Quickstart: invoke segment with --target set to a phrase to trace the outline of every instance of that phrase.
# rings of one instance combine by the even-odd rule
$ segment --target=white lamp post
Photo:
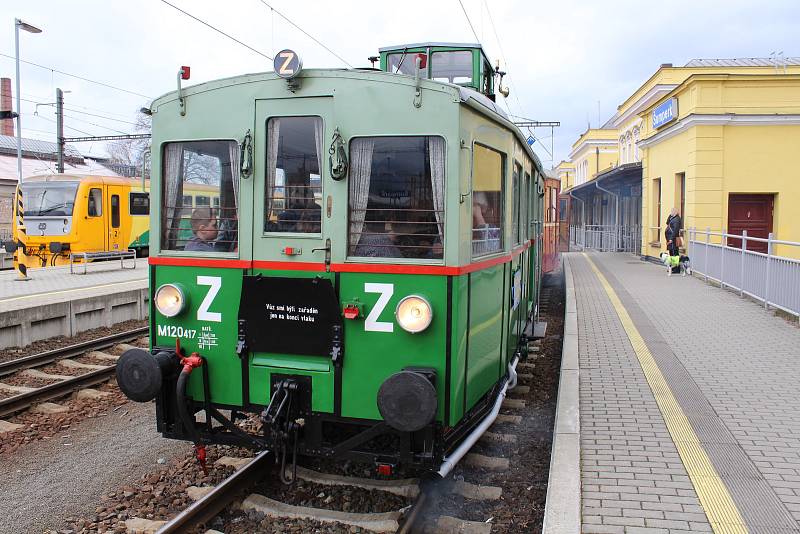
[[[41,33],[42,30],[19,19],[15,19],[15,46],[16,68],[16,97],[17,119],[17,155],[18,177],[20,185],[23,181],[22,168],[22,150],[21,146],[22,132],[21,123],[20,84],[19,40],[19,32],[20,28],[31,33]]]

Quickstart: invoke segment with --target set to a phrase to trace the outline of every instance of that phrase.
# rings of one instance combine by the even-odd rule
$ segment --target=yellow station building
[[[572,163],[575,181],[565,190],[572,198],[571,225],[582,218],[582,224],[607,227],[639,224],[641,233],[638,252],[645,256],[657,256],[664,248],[663,227],[671,208],[677,208],[683,219],[683,228],[740,233],[746,229],[750,236],[765,237],[771,232],[776,239],[800,242],[800,168],[792,157],[800,147],[800,58],[787,58],[779,65],[769,59],[750,58],[723,60],[693,60],[683,67],[663,65],[617,109],[616,114],[599,129],[589,129],[574,143],[569,161],[559,166],[558,172],[565,172]],[[800,247],[776,246],[773,253],[793,257],[800,255]],[[640,221],[636,221],[629,208],[639,203]]]

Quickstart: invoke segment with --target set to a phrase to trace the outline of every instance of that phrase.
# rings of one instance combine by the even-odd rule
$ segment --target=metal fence
[[[748,237],[746,230],[742,235],[720,232],[702,231],[692,228],[689,232],[689,254],[694,272],[719,283],[723,288],[728,287],[764,303],[765,308],[773,307],[800,317],[800,260],[774,254],[774,245],[796,247],[800,258],[800,242],[776,240],[770,232],[768,239]],[[767,253],[747,249],[754,247],[754,243],[766,243]],[[742,244],[741,248],[730,246],[729,240]]]
[[[578,248],[606,252],[622,252],[639,253],[641,249],[641,227],[635,226],[600,225],[575,225],[570,227],[570,245]]]

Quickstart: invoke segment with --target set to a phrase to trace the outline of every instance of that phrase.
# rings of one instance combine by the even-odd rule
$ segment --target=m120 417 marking
[[[189,329],[181,326],[169,325],[157,325],[157,331],[159,336],[178,337],[190,339],[194,339],[197,333],[196,329]]]

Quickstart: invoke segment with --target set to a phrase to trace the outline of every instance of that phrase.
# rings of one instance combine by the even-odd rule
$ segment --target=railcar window
[[[162,218],[161,249],[166,250],[182,250],[196,252],[238,252],[239,148],[237,142],[217,140],[213,141],[194,141],[167,143],[164,147],[162,178]],[[211,207],[211,198],[220,198],[218,207]],[[194,210],[191,201],[193,196],[195,200]]]
[[[512,188],[513,192],[512,203],[513,244],[519,244],[521,240],[520,227],[519,228],[520,208],[520,200],[521,196],[520,191],[520,182],[522,171],[521,164],[514,162],[512,177]]]
[[[520,231],[523,240],[528,240],[530,233],[530,223],[529,218],[533,216],[530,207],[531,187],[532,187],[530,174],[526,171],[524,174],[524,185],[522,193],[522,198],[520,199],[521,211]]]
[[[35,216],[72,216],[78,186],[78,182],[33,182],[22,185],[22,193],[24,212],[24,217]]]
[[[111,195],[111,224],[112,228],[119,228],[120,224],[120,201],[119,195]]]
[[[265,214],[264,231],[269,232],[321,233],[321,204],[322,192],[321,181],[323,129],[323,123],[321,117],[281,117],[269,119],[267,127],[268,132],[267,149],[267,189],[265,197]]]
[[[89,193],[88,200],[88,205],[87,212],[88,216],[93,217],[97,217],[102,215],[102,190],[99,188],[91,188]]]
[[[354,139],[350,145],[349,206],[349,243],[348,252],[350,256],[365,257],[439,259],[443,258],[445,165],[446,149],[445,140],[441,137],[416,136],[412,137],[375,137]]]
[[[416,58],[419,52],[409,52],[407,53],[397,53],[389,54],[387,57],[388,66],[387,71],[392,73],[396,73],[414,76],[415,75],[416,67]],[[427,69],[424,68],[420,70],[420,78],[428,78]]]
[[[472,83],[473,65],[473,53],[470,51],[446,51],[444,52],[434,52],[432,55],[431,65],[432,77],[435,80],[464,85]]]
[[[503,249],[503,216],[504,206],[503,197],[505,189],[504,179],[505,155],[481,145],[475,144],[473,154],[474,162],[473,167],[472,204],[473,220],[472,243],[474,257],[497,252]]]
[[[149,215],[149,193],[141,193],[131,192],[129,198],[129,210],[131,215]]]

